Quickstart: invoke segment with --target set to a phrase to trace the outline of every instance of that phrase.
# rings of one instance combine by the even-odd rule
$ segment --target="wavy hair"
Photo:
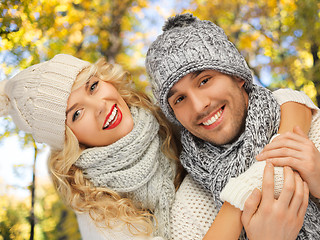
[[[65,203],[75,211],[81,213],[88,212],[90,216],[95,222],[98,227],[105,227],[112,228],[117,221],[125,223],[132,234],[139,234],[150,235],[155,227],[152,220],[155,217],[146,209],[142,209],[134,204],[133,201],[127,198],[123,198],[116,192],[111,189],[103,187],[94,187],[92,183],[84,177],[82,170],[73,165],[86,147],[81,145],[68,126],[66,126],[65,142],[63,150],[51,152],[48,162],[49,171],[55,187]],[[162,148],[163,153],[170,159],[176,162],[177,166],[177,172],[175,180],[175,186],[178,187],[182,180],[185,174],[178,158],[180,147],[177,143],[178,139],[177,135],[172,131],[172,127],[158,107],[154,105],[149,97],[144,93],[135,89],[131,81],[128,73],[122,70],[120,66],[109,64],[102,58],[88,68],[84,69],[78,76],[73,86],[72,91],[83,85],[90,77],[95,76],[104,81],[110,82],[118,91],[128,105],[129,106],[135,106],[144,108],[152,112],[160,124],[159,134],[163,141]],[[135,228],[136,224],[140,228]]]

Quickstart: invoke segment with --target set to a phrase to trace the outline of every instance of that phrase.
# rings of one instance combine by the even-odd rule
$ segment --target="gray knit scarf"
[[[249,95],[249,102],[245,126],[245,130],[239,138],[232,144],[223,146],[217,146],[193,136],[190,132],[183,128],[181,135],[183,149],[180,159],[182,164],[195,180],[212,192],[215,204],[220,209],[222,202],[220,199],[220,193],[231,177],[236,177],[247,170],[255,161],[255,157],[269,142],[271,138],[278,130],[280,119],[280,109],[270,90],[254,85]],[[310,200],[305,218],[304,225],[299,234],[298,239],[320,239],[320,217],[319,210],[314,202]]]
[[[112,189],[116,191],[124,197],[128,197],[137,203],[141,203],[143,208],[150,209],[154,214],[158,222],[158,228],[154,233],[170,240],[169,212],[175,196],[175,188],[173,182],[175,171],[175,165],[167,159],[161,150],[161,141],[158,134],[159,126],[158,122],[154,116],[149,112],[141,108],[131,107],[130,110],[134,120],[134,127],[132,131],[124,137],[109,146],[90,148],[85,150],[75,164],[77,166],[82,169],[85,176],[88,179],[97,187],[104,187]]]

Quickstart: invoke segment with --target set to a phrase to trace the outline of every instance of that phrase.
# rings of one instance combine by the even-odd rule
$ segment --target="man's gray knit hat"
[[[146,63],[146,70],[150,77],[154,94],[162,110],[169,120],[173,122],[177,122],[173,112],[167,100],[168,93],[175,83],[184,76],[192,72],[211,69],[230,75],[238,77],[245,80],[244,88],[248,90],[252,87],[252,73],[247,64],[244,58],[239,52],[232,42],[230,42],[222,29],[210,21],[200,20],[189,13],[185,13],[168,19],[163,28],[163,32],[152,44],[147,52]]]
[[[91,65],[90,63],[79,59],[70,55],[64,54],[59,54],[48,61],[34,65],[20,72],[9,80],[0,81],[0,116],[10,115],[18,128],[32,135],[36,142],[48,144],[52,149],[59,150],[63,149],[65,138],[65,127],[67,103],[74,82],[81,71]]]

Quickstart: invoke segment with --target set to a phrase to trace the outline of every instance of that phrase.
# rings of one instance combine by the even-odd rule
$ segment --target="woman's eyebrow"
[[[76,103],[68,109],[66,111],[66,117],[70,111],[71,112],[74,108],[75,109],[78,104]]]
[[[86,83],[85,84],[85,89],[87,92],[90,84],[90,80],[91,82],[92,77],[89,77]]]

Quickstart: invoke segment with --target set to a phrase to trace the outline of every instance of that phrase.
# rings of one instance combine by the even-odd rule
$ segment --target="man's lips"
[[[103,126],[103,130],[109,130],[114,128],[119,125],[122,119],[122,113],[120,109],[118,108],[116,104],[112,107],[112,108],[110,112],[109,113],[106,118]]]
[[[213,113],[209,116],[204,119],[200,124],[201,125],[205,128],[207,129],[211,129],[215,127],[220,123],[221,123],[223,117],[224,107],[224,106],[220,108],[220,109]]]

